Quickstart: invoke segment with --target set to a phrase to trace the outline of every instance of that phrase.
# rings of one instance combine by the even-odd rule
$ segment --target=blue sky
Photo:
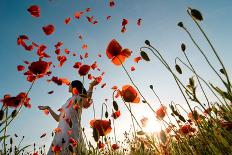
[[[175,84],[170,75],[157,60],[151,56],[152,61],[147,63],[142,61],[138,64],[134,64],[133,58],[139,55],[139,48],[144,45],[144,40],[148,39],[155,46],[161,51],[170,64],[174,67],[174,58],[177,56],[183,57],[180,50],[180,45],[183,41],[187,46],[188,54],[196,68],[207,81],[212,81],[218,85],[218,79],[214,75],[188,37],[176,24],[181,20],[189,29],[210,58],[214,63],[216,68],[221,69],[208,45],[185,11],[187,7],[195,8],[200,10],[204,16],[204,20],[201,24],[206,31],[225,63],[230,74],[232,65],[231,56],[231,49],[232,23],[229,13],[232,9],[232,2],[229,0],[216,1],[208,0],[203,1],[199,0],[192,1],[188,0],[148,0],[144,1],[140,0],[115,0],[116,6],[113,8],[109,8],[107,0],[85,0],[76,1],[48,0],[40,1],[26,0],[22,1],[14,0],[1,0],[0,5],[0,14],[1,20],[0,29],[1,33],[0,42],[0,54],[1,62],[0,69],[1,73],[0,82],[0,92],[1,98],[7,93],[15,95],[22,91],[26,91],[30,85],[25,79],[22,73],[17,72],[16,66],[23,63],[24,60],[33,61],[38,60],[35,51],[29,53],[15,43],[18,35],[25,34],[29,36],[30,40],[47,45],[47,53],[52,55],[53,62],[57,64],[54,53],[54,45],[59,41],[64,41],[64,47],[79,54],[83,54],[81,47],[83,43],[88,43],[88,49],[89,57],[86,63],[91,63],[96,60],[102,70],[106,72],[103,82],[107,83],[106,87],[102,89],[98,86],[94,92],[93,98],[97,111],[97,116],[100,117],[100,110],[105,98],[109,99],[108,105],[111,105],[111,95],[112,91],[110,88],[114,85],[121,86],[130,82],[121,67],[114,66],[106,56],[105,51],[107,45],[110,40],[114,38],[119,41],[122,46],[131,49],[133,52],[131,58],[124,63],[128,71],[133,64],[137,70],[130,72],[136,83],[155,109],[159,106],[157,99],[154,97],[148,87],[150,84],[154,84],[156,90],[160,96],[163,103],[167,105],[172,101],[185,104]],[[37,109],[37,105],[48,105],[56,111],[70,96],[67,86],[58,86],[54,84],[49,84],[46,82],[47,78],[37,80],[30,94],[32,109],[23,109],[18,117],[8,130],[9,134],[17,133],[19,135],[25,135],[25,144],[32,144],[34,141],[40,145],[45,144],[49,146],[52,139],[49,134],[43,139],[39,138],[42,133],[49,133],[58,125],[50,116],[45,116],[42,112]],[[62,77],[66,77],[71,80],[80,79],[77,73],[71,66],[79,59],[69,56],[67,61],[62,68],[53,71],[53,75]],[[122,135],[122,132],[129,129],[130,119],[129,115],[120,100],[118,101],[123,115],[116,121],[116,125],[121,125],[116,129],[118,136]],[[92,15],[100,22],[96,25],[91,25],[83,16],[79,21],[73,17],[75,12],[83,10],[89,7],[93,10],[87,14]],[[132,106],[138,120],[143,116],[153,117],[145,105],[141,104]],[[26,9],[33,4],[39,5],[41,9],[41,18],[32,18]],[[83,126],[89,129],[89,120],[93,118],[93,114],[91,109],[83,111]],[[47,36],[42,32],[42,26],[53,23],[56,29],[54,34]],[[121,27],[121,22],[123,18],[127,18],[129,22],[126,33],[122,34],[120,31]],[[182,77],[185,83],[192,73],[187,72]],[[72,19],[69,25],[64,24],[65,17],[71,17]],[[136,24],[138,18],[142,18],[142,24],[140,28]],[[150,128],[159,129],[158,123],[154,123]],[[83,35],[82,43],[78,38],[79,33]],[[54,94],[50,95],[46,93],[51,90],[55,90]],[[105,20],[108,15],[112,16],[110,21]],[[102,53],[102,59],[97,58],[98,53]],[[91,132],[87,129],[88,135],[91,140]]]

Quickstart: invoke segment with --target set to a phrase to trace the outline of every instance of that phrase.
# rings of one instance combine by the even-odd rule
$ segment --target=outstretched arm
[[[59,120],[60,116],[55,113],[49,106],[39,106],[37,107],[41,110],[45,110],[45,109],[49,110],[49,111],[54,119],[58,122],[59,122]]]

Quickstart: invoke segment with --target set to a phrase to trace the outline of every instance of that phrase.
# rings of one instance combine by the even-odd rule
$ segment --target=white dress
[[[73,108],[74,102],[78,104],[81,98],[79,95],[74,95],[66,101],[66,103],[59,109],[60,113],[60,117],[58,127],[56,128],[58,132],[55,133],[54,136],[53,140],[47,155],[53,155],[56,153],[52,152],[52,145],[61,147],[62,145],[62,151],[58,154],[61,155],[68,155],[68,147],[70,143],[69,144],[69,139],[72,138],[76,140],[78,144],[77,145],[83,144],[83,140],[81,128],[81,117],[82,109],[76,110]],[[71,121],[71,123],[67,123]],[[73,102],[73,104],[70,103]],[[63,140],[63,144],[62,142]]]

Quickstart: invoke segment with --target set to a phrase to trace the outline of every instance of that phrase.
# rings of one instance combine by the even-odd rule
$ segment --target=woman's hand
[[[100,83],[96,80],[94,80],[90,83],[90,87],[93,87],[99,84]]]
[[[49,106],[38,106],[39,110],[51,109],[50,108]]]

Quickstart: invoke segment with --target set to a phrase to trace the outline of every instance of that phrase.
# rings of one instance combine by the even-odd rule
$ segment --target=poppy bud
[[[150,89],[153,89],[153,85],[150,85]]]
[[[71,153],[75,152],[73,150],[73,148],[70,144],[68,147],[68,148]]]
[[[194,80],[192,76],[190,79],[189,77],[189,82],[190,86],[194,87]]]
[[[108,118],[108,111],[105,112],[105,117]]]
[[[225,73],[224,69],[220,69],[220,72],[225,75]]]
[[[17,110],[13,110],[15,111],[12,111],[11,116],[13,119],[17,114]]]
[[[0,110],[0,121],[3,120],[4,116],[4,111],[2,110]]]
[[[113,106],[115,111],[118,111],[118,105],[116,101],[113,101]]]
[[[175,65],[176,71],[180,74],[182,74],[182,71],[179,65]]]
[[[149,40],[145,40],[145,44],[149,46],[151,46]]]
[[[183,28],[184,26],[182,22],[180,22],[177,24],[178,26]]]
[[[99,140],[100,136],[98,131],[94,126],[93,131],[93,137],[96,142]]]
[[[182,122],[186,122],[185,118],[181,115],[178,116],[179,118]]]
[[[142,51],[141,50],[140,54],[142,58],[146,61],[150,61],[150,60],[146,52]]]
[[[185,44],[183,43],[182,42],[181,47],[182,51],[184,52],[186,48]]]
[[[193,18],[199,21],[202,21],[203,19],[203,17],[200,11],[197,11],[199,10],[189,8],[191,12],[190,13]]]
[[[11,146],[13,144],[13,140],[11,136],[10,141]]]

